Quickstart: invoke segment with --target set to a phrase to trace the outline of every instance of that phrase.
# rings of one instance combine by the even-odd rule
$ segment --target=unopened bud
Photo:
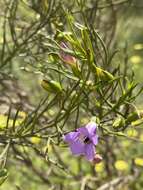
[[[76,77],[80,78],[81,74],[81,70],[79,66],[75,57],[71,55],[68,55],[70,54],[63,52],[65,51],[61,51],[60,54],[61,59],[67,64],[70,65],[73,73]],[[62,48],[67,49],[68,49],[68,47],[66,43],[62,42],[60,45]]]
[[[92,164],[97,164],[101,162],[103,159],[101,155],[97,154],[95,154],[95,156],[92,162],[94,163]]]
[[[115,119],[112,126],[113,126],[114,130],[115,129],[121,128],[125,126],[125,122],[124,118],[120,117],[119,117]]]
[[[68,54],[63,51],[61,51],[60,54],[61,59],[66,63],[72,66],[76,66],[76,63],[77,61],[75,57]],[[68,49],[68,45],[67,47],[66,43],[62,42],[60,45],[62,48],[67,49]]]
[[[131,112],[133,113],[129,114],[126,120],[126,123],[130,123],[135,121],[143,117],[143,110],[138,110],[140,111]]]
[[[59,82],[51,80],[51,81],[46,80],[42,80],[41,85],[46,91],[48,91],[52,93],[61,93],[63,89],[62,88]]]
[[[115,79],[114,78],[112,74],[98,67],[94,66],[94,68],[96,72],[98,78],[102,81],[107,81]]]

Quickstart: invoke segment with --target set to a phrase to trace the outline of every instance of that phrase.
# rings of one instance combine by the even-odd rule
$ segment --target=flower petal
[[[85,146],[84,144],[79,141],[77,141],[75,142],[71,144],[70,143],[70,147],[72,154],[77,155],[79,155],[84,154]]]
[[[88,137],[89,134],[87,129],[84,127],[80,127],[82,128],[78,128],[77,131],[81,134],[87,137]]]
[[[78,132],[71,132],[65,135],[64,136],[64,140],[68,143],[72,143],[77,140],[77,138],[79,134]]]
[[[96,132],[97,124],[95,122],[92,122],[88,123],[85,127],[87,130],[90,136],[92,136],[96,134]]]
[[[98,144],[98,135],[94,135],[91,139],[93,144],[96,145]]]
[[[90,161],[93,161],[94,158],[96,153],[95,150],[95,148],[93,144],[91,142],[90,144],[86,144],[85,147],[85,154],[86,158]]]

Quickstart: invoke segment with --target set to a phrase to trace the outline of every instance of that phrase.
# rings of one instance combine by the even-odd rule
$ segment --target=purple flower
[[[89,122],[85,127],[78,128],[75,132],[71,132],[67,134],[64,136],[64,140],[69,144],[71,151],[74,155],[84,155],[89,161],[93,161],[95,157],[96,154],[95,149],[95,145],[97,145],[98,141],[98,136],[96,132],[97,126],[97,124],[93,122]]]

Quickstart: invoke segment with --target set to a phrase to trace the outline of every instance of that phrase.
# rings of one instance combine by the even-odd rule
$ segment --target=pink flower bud
[[[76,62],[77,62],[75,57],[72,56],[68,54],[63,51],[61,51],[60,54],[61,59],[66,63],[72,66],[76,66]],[[68,47],[66,43],[62,42],[61,42],[60,46],[65,49],[68,49]]]
[[[103,159],[101,155],[97,154],[95,154],[95,156],[92,162],[94,163],[92,164],[97,164],[101,162]]]

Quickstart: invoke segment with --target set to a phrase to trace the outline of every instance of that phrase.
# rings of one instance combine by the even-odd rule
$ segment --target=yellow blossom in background
[[[134,50],[139,50],[143,49],[143,44],[139,43],[137,44],[136,44],[133,46]]]
[[[137,130],[133,129],[128,129],[127,131],[127,135],[130,137],[137,137],[138,133]]]
[[[0,114],[0,128],[5,128],[7,124],[7,116],[5,115]],[[8,125],[10,128],[13,124],[13,119],[9,119],[8,124]],[[15,123],[15,126],[18,126],[19,124],[19,119],[17,119]]]
[[[49,108],[48,113],[50,116],[54,116],[55,115],[55,111],[51,109],[50,110]]]
[[[37,137],[31,137],[31,142],[34,144],[39,144],[41,142],[41,138]]]
[[[143,134],[141,134],[139,138],[141,142],[142,141],[143,143]]]
[[[130,146],[131,142],[129,140],[125,140],[123,141],[122,142],[122,146],[126,148]]]
[[[115,168],[120,171],[127,171],[129,168],[129,166],[127,162],[123,160],[117,160],[115,163]]]
[[[21,110],[18,114],[18,117],[16,121],[15,126],[19,126],[24,120],[26,117],[26,113],[22,111]],[[12,119],[12,121],[13,121],[13,120]]]
[[[18,118],[16,119],[15,126],[20,126],[20,125],[24,120],[26,117],[26,113],[22,111],[19,111],[18,114]],[[11,119],[9,123],[10,125],[11,126],[12,126],[13,120]]]
[[[3,38],[1,36],[0,38],[0,44],[4,43],[3,42]]]
[[[4,128],[6,125],[7,120],[7,116],[0,114],[0,128]]]
[[[25,118],[26,117],[26,113],[24,112],[19,112],[18,114],[18,118],[16,119],[15,126],[19,126]],[[5,128],[7,124],[7,115],[0,114],[0,128]],[[8,127],[12,127],[13,123],[13,119],[11,117],[8,122]]]
[[[20,111],[19,113],[18,111],[18,116],[19,116],[23,119],[27,118],[26,117],[26,112]]]
[[[131,57],[130,58],[131,63],[136,64],[141,63],[142,59],[139,55],[135,55]]]
[[[95,165],[95,168],[96,172],[103,172],[105,168],[104,167],[104,163],[102,162],[100,163]]]
[[[143,158],[135,158],[134,162],[135,162],[136,165],[141,166],[143,167]]]

